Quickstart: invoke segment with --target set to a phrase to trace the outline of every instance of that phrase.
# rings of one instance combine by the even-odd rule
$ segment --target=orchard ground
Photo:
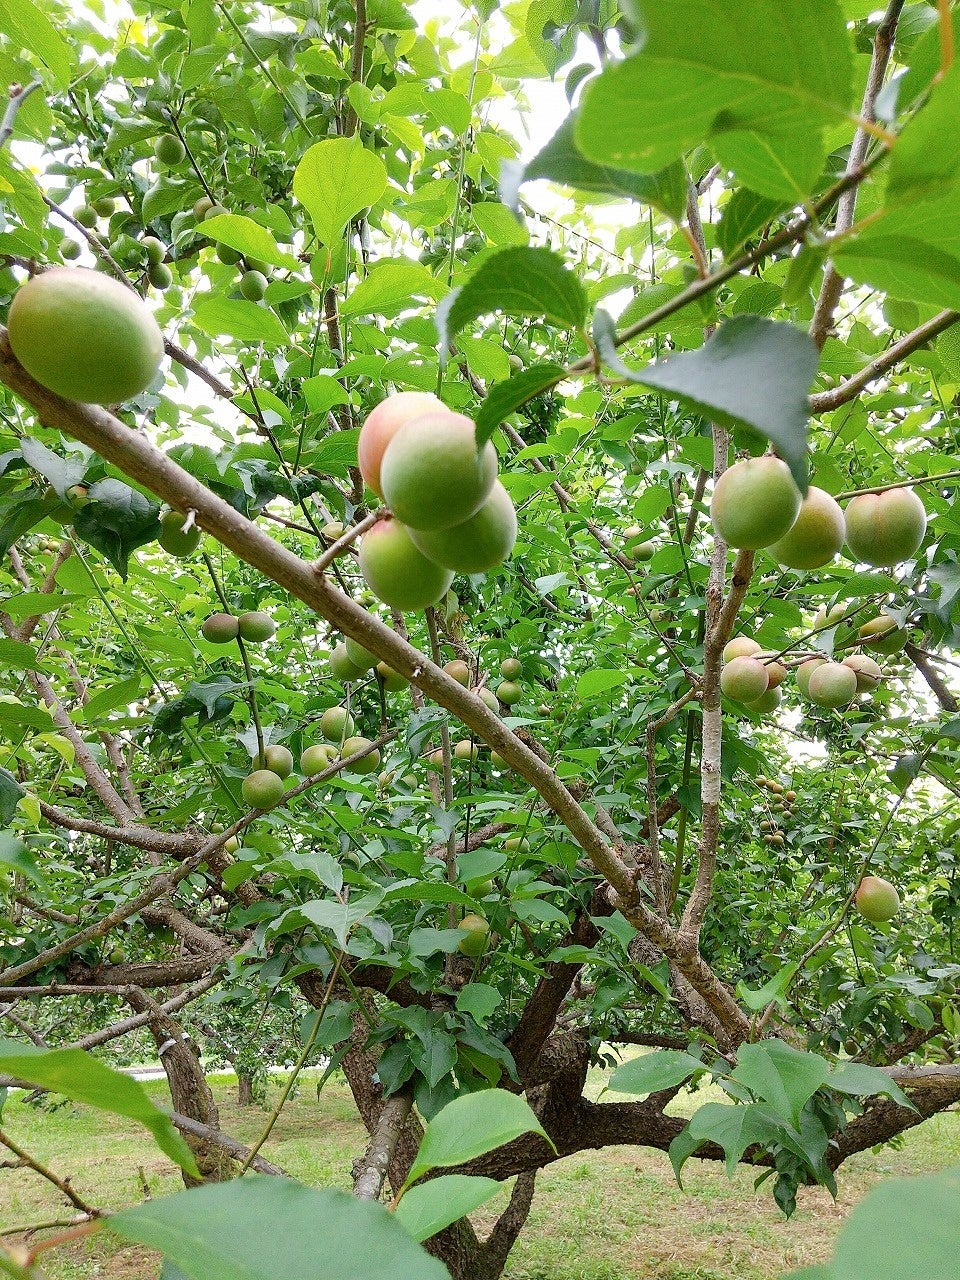
[[[765,1187],[754,1190],[754,1172],[742,1165],[731,1180],[718,1163],[691,1161],[685,1168],[684,1190],[678,1189],[666,1155],[625,1147],[582,1153],[557,1162],[540,1175],[528,1229],[519,1239],[505,1272],[505,1280],[774,1280],[790,1269],[826,1260],[843,1219],[870,1189],[889,1178],[930,1173],[960,1163],[960,1114],[951,1110],[906,1133],[901,1150],[880,1149],[855,1156],[841,1169],[837,1202],[819,1186],[801,1189],[796,1215],[785,1222]],[[181,1190],[180,1178],[146,1134],[119,1117],[68,1104],[48,1110],[27,1105],[24,1095],[14,1094],[5,1106],[5,1128],[41,1159],[70,1176],[73,1187],[116,1209],[141,1200],[143,1180],[154,1197]],[[311,1185],[350,1187],[350,1164],[367,1141],[343,1078],[337,1075],[316,1095],[317,1072],[307,1071],[280,1116],[263,1154],[290,1174]],[[159,1255],[100,1236],[43,1255],[47,1280],[146,1280],[159,1272]],[[55,1190],[30,1171],[3,1171],[0,1232],[16,1224],[68,1217]],[[249,1144],[258,1138],[268,1111],[236,1104],[236,1077],[226,1073],[210,1076],[224,1131]],[[679,1095],[669,1110],[688,1116],[705,1101],[722,1099],[720,1091],[710,1087]],[[472,1218],[483,1234],[507,1204],[505,1192]],[[145,1088],[161,1106],[169,1101],[165,1080],[146,1082]],[[603,1089],[606,1072],[593,1069],[586,1093],[596,1099]],[[268,1086],[267,1109],[275,1105],[284,1077],[273,1076]]]

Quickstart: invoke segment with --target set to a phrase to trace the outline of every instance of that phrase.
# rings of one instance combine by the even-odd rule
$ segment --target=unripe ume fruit
[[[383,455],[381,474],[384,497],[397,519],[417,530],[441,530],[462,524],[476,513],[489,496],[497,475],[497,457],[492,445],[487,441],[478,453],[475,424],[467,416],[443,410],[412,419],[404,424],[392,438]]]
[[[335,646],[328,659],[331,673],[335,678],[344,682],[354,681],[364,672],[352,662],[347,653],[345,644],[341,642]]]
[[[266,768],[282,779],[287,778],[292,773],[294,765],[294,757],[288,748],[280,744],[270,744],[264,750],[264,763]]]
[[[882,671],[879,665],[867,655],[856,654],[843,659],[842,664],[855,672],[858,692],[868,692],[874,690],[879,684],[882,678]]]
[[[323,713],[320,720],[320,729],[323,736],[330,742],[338,743],[345,738],[349,738],[354,732],[355,726],[354,719],[344,707],[335,706],[326,709]]]
[[[301,755],[300,764],[301,771],[307,778],[326,770],[336,757],[336,751],[334,747],[326,743],[312,745],[304,750]]]
[[[876,566],[890,566],[912,557],[921,545],[926,529],[926,512],[922,502],[911,488],[895,488],[876,494],[866,494],[853,498],[845,509],[846,541],[853,556],[861,562]]]
[[[376,523],[361,539],[359,562],[364,579],[377,597],[389,606],[401,610],[419,610],[438,603],[450,586],[454,574],[427,559],[412,542],[408,530],[399,520],[385,519]]]
[[[827,658],[815,657],[805,661],[797,668],[796,675],[797,686],[802,696],[809,697],[809,681],[813,672],[827,662]]]
[[[760,698],[767,690],[769,683],[768,673],[763,663],[753,656],[739,656],[734,658],[723,667],[720,678],[720,686],[723,693],[728,697],[741,702],[753,702]]]
[[[810,675],[808,681],[808,699],[816,705],[825,708],[840,708],[848,705],[857,693],[857,677],[854,671],[840,663],[829,661],[816,668]]]
[[[381,754],[379,749],[374,749],[365,756],[348,766],[350,772],[364,775],[372,773],[378,770],[381,762]],[[373,745],[370,739],[362,736],[353,736],[346,739],[343,743],[340,751],[341,757],[345,759],[359,751],[365,750]]]
[[[867,875],[862,878],[856,891],[854,899],[856,907],[864,918],[872,922],[884,922],[891,919],[899,911],[900,901],[897,889],[888,881],[881,877]]]
[[[761,651],[761,645],[751,637],[739,636],[728,641],[722,652],[722,658],[725,663],[738,656],[753,656]]]
[[[518,680],[522,673],[522,663],[520,659],[514,656],[509,656],[502,661],[500,665],[500,672],[504,679],[511,681]]]
[[[785,535],[795,522],[801,508],[801,495],[785,462],[771,455],[743,460],[735,464],[722,474],[715,487],[710,510],[715,531],[731,548],[756,549],[769,546]]]
[[[810,486],[802,502],[799,514],[793,525],[785,535],[769,546],[768,551],[779,564],[795,569],[808,570],[824,566],[840,552],[845,538],[845,527],[843,511],[833,497],[820,488]]]
[[[201,530],[193,524],[188,531],[184,531],[185,516],[175,510],[168,510],[161,516],[161,530],[158,540],[160,546],[171,555],[178,557],[187,557],[197,550],[201,539]]]
[[[478,757],[479,753],[479,749],[476,743],[469,739],[459,740],[455,745],[453,755],[458,761],[475,761]]]
[[[489,932],[489,923],[481,916],[471,912],[462,918],[457,927],[464,932],[464,936],[458,945],[458,951],[465,956],[478,957],[483,953],[487,943]]]
[[[441,401],[431,393],[419,392],[401,392],[388,397],[373,409],[362,426],[358,440],[358,464],[364,482],[382,499],[383,495],[380,477],[381,463],[385,449],[401,426],[415,417],[445,411]]]
[[[464,687],[468,687],[470,682],[470,671],[467,663],[461,659],[453,659],[443,664],[443,669],[451,678]]]
[[[239,621],[234,615],[223,613],[216,613],[209,616],[201,626],[201,632],[203,636],[209,643],[224,644],[236,639],[239,633]]]
[[[782,689],[778,686],[771,686],[759,698],[743,704],[747,709],[755,715],[761,715],[768,714],[778,709],[782,702]]]
[[[385,663],[381,661],[376,664],[376,670],[382,679],[385,692],[398,692],[409,686],[408,679]]]
[[[862,643],[877,652],[887,655],[892,655],[901,652],[907,643],[908,635],[906,629],[897,626],[896,620],[888,615],[880,615],[863,624],[859,629],[859,637]]]
[[[238,620],[238,627],[241,638],[250,643],[263,643],[272,638],[276,631],[276,626],[273,620],[267,613],[260,611],[251,611],[241,614]]]
[[[427,531],[410,528],[410,536],[423,554],[436,563],[457,573],[470,574],[485,572],[504,562],[512,551],[517,535],[517,520],[515,508],[504,486],[496,480],[489,496],[477,512],[467,520],[448,529]]]
[[[372,670],[377,664],[378,658],[352,638],[346,637],[343,641],[347,656],[356,668],[361,671]]]
[[[517,683],[513,681],[503,681],[498,686],[496,690],[496,695],[500,702],[508,706],[512,706],[521,700],[523,693],[522,687]]]
[[[40,385],[70,400],[107,405],[121,403],[142,392],[156,376],[164,350],[162,334],[151,312],[137,294],[116,280],[85,268],[56,267],[31,278],[17,290],[8,312],[9,344],[20,364]]]
[[[269,809],[278,804],[284,795],[283,780],[271,770],[265,768],[254,771],[243,780],[241,791],[244,802],[252,808]]]

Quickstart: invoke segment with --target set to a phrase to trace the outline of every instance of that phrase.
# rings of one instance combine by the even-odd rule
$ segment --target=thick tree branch
[[[412,1089],[404,1088],[384,1101],[364,1157],[354,1168],[354,1195],[360,1200],[379,1200],[389,1167],[396,1153],[399,1141],[413,1104]]]

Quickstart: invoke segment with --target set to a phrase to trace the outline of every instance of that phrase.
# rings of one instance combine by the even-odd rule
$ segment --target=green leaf
[[[723,209],[717,229],[717,243],[726,258],[731,256],[745,241],[762,228],[785,206],[783,200],[771,200],[745,188],[739,188],[733,192]]]
[[[811,1096],[828,1081],[829,1069],[825,1060],[816,1055],[798,1050],[777,1039],[768,1039],[755,1044],[742,1046],[738,1052],[737,1066],[731,1074],[733,1079],[746,1087],[758,1098],[766,1102],[796,1129],[800,1123],[800,1113]]]
[[[738,982],[736,989],[737,998],[749,1009],[755,1012],[764,1008],[773,1001],[782,1002],[782,997],[799,966],[794,962],[785,966],[759,989],[753,989],[743,982]]]
[[[727,1173],[732,1175],[746,1148],[754,1143],[766,1144],[780,1137],[783,1131],[764,1108],[755,1104],[741,1105],[708,1103],[696,1111],[687,1126],[671,1143],[668,1153],[678,1181],[685,1162],[698,1148],[708,1142],[716,1142],[725,1152]]]
[[[473,219],[481,233],[494,245],[525,245],[529,243],[529,233],[525,225],[506,204],[491,202],[481,202],[473,205],[471,212]]]
[[[409,1186],[430,1169],[456,1165],[494,1150],[526,1132],[537,1133],[549,1140],[528,1103],[517,1095],[495,1088],[459,1097],[445,1106],[427,1126],[405,1185]]]
[[[519,187],[525,182],[542,178],[581,191],[630,199],[653,206],[679,222],[686,207],[688,188],[687,173],[679,159],[659,172],[648,175],[599,163],[586,158],[575,143],[576,117],[571,115],[537,155],[525,165],[520,162],[505,162],[501,172],[501,192],[504,203],[512,208],[517,208]]]
[[[957,185],[960,180],[960,155],[957,148],[942,145],[946,132],[953,128],[960,113],[960,64],[955,62],[945,76],[935,85],[928,101],[911,119],[897,140],[892,152],[885,201],[888,206],[909,201],[920,202],[950,194],[958,196]]]
[[[399,1222],[380,1205],[361,1201],[338,1190],[317,1190],[286,1179],[248,1174],[242,1179],[195,1188],[122,1211],[109,1218],[110,1229],[123,1238],[163,1252],[190,1280],[344,1280],[348,1276],[372,1280],[448,1280],[446,1268],[412,1241]]]
[[[241,341],[260,342],[278,346],[286,345],[289,341],[289,336],[277,316],[268,308],[245,300],[225,298],[219,295],[206,295],[196,302],[194,312],[194,322],[199,328],[212,337],[231,337]]]
[[[481,983],[472,982],[464,985],[457,994],[456,1008],[471,1015],[479,1024],[483,1024],[503,1001],[498,988]]]
[[[627,682],[630,678],[630,672],[622,670],[602,669],[595,669],[584,672],[578,680],[576,688],[576,697],[582,701],[601,695]]]
[[[125,581],[127,576],[129,555],[135,548],[157,539],[160,532],[159,506],[133,487],[121,481],[110,478],[98,482],[89,489],[87,503],[74,516],[74,531],[80,537],[107,557]]]
[[[486,259],[464,286],[448,294],[437,310],[436,322],[441,348],[444,352],[460,330],[481,315],[497,311],[511,315],[543,318],[561,328],[581,328],[586,315],[587,299],[583,284],[566,266],[560,256],[545,248],[514,247],[499,252]]]
[[[712,419],[728,425],[746,425],[772,441],[804,493],[807,485],[806,448],[809,391],[817,369],[818,352],[809,335],[791,325],[751,315],[737,316],[725,322],[700,350],[675,355],[635,371],[621,362],[613,346],[613,321],[599,309],[595,317],[594,337],[603,360],[625,378],[669,392]]]
[[[705,1070],[704,1063],[687,1052],[671,1050],[659,1050],[637,1057],[619,1067],[608,1080],[607,1089],[614,1092],[642,1096],[683,1083],[697,1072]]]
[[[885,1095],[902,1106],[915,1110],[914,1105],[902,1089],[881,1070],[862,1063],[844,1062],[836,1065],[830,1073],[826,1083],[828,1087],[842,1093],[859,1096]]]
[[[561,365],[547,362],[530,367],[515,374],[505,381],[494,385],[488,393],[475,416],[478,446],[490,439],[495,429],[509,414],[541,392],[557,384],[566,375]]]
[[[16,701],[11,702],[3,701],[0,704],[0,726],[14,726],[18,729],[29,728],[49,731],[52,727],[52,723],[49,713],[44,707],[28,706]]]
[[[46,1050],[0,1038],[0,1070],[36,1085],[64,1095],[72,1100],[137,1121],[151,1132],[161,1150],[183,1169],[194,1176],[199,1176],[192,1153],[167,1116],[153,1103],[140,1084],[122,1072],[109,1068],[92,1055],[80,1049]]]
[[[960,1252],[960,1168],[954,1168],[934,1175],[891,1180],[874,1189],[852,1212],[840,1232],[829,1274],[839,1280],[908,1280],[954,1276],[957,1272],[957,1259]]]
[[[314,144],[306,151],[296,168],[293,178],[293,193],[309,212],[319,239],[329,249],[340,237],[345,226],[350,219],[379,200],[387,187],[387,172],[382,160],[364,147],[357,135],[346,138],[332,138]]]
[[[396,1218],[417,1242],[424,1241],[488,1201],[498,1192],[503,1184],[490,1178],[454,1174],[442,1176],[412,1188],[406,1192],[398,1203],[395,1213]]]
[[[47,13],[31,0],[0,0],[0,33],[8,36],[18,47],[30,51],[49,71],[58,88],[65,89],[71,80],[76,62],[76,53],[59,32]]]
[[[19,801],[26,793],[11,773],[6,768],[0,768],[0,822],[7,823],[12,821],[17,811]]]
[[[80,708],[80,716],[87,724],[92,724],[119,707],[126,707],[137,700],[142,679],[139,674],[99,692]]]
[[[38,884],[44,884],[45,880],[38,868],[35,859],[24,842],[9,832],[0,831],[0,864],[13,869]]]
[[[415,305],[414,297],[436,301],[446,291],[444,286],[424,265],[414,262],[384,262],[374,267],[364,279],[360,281],[339,307],[343,316],[373,314],[391,317]]]
[[[281,250],[270,231],[245,215],[222,214],[203,221],[203,235],[232,248],[247,257],[280,267],[297,270],[300,265],[296,257]]]
[[[32,437],[24,436],[20,443],[21,452],[26,462],[48,480],[60,498],[64,498],[68,489],[82,480],[89,464],[76,454],[64,459]]]
[[[40,664],[39,656],[30,644],[0,637],[0,666],[17,669],[36,670]]]
[[[826,159],[825,127],[846,120],[851,99],[851,49],[838,0],[745,0],[733,6],[722,0],[692,0],[684,5],[636,0],[644,36],[640,51],[607,69],[586,86],[576,125],[575,144],[593,161],[651,174],[674,162],[692,148],[708,140],[721,164],[733,170],[743,184],[769,198],[796,201],[810,192]]]

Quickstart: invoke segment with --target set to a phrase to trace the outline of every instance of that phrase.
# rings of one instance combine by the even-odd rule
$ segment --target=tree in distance
[[[822,708],[840,708],[849,705],[857,692],[857,673],[849,667],[837,662],[827,661],[811,672],[807,682],[807,695],[810,701]]]
[[[470,739],[459,740],[455,745],[453,755],[458,761],[471,762],[476,761],[479,757],[479,745]]]
[[[470,679],[470,670],[468,664],[464,661],[460,659],[453,659],[443,664],[443,669],[451,678],[464,687],[469,687]]]
[[[894,619],[888,615],[881,615],[867,621],[859,628],[859,638],[864,645],[884,655],[893,655],[902,651],[907,642],[908,636],[906,629],[899,627]]]
[[[495,693],[486,687],[482,687],[474,691],[479,699],[493,712],[499,715],[500,706],[500,702]]]
[[[389,518],[377,522],[361,539],[359,562],[363,577],[374,594],[386,604],[399,610],[419,610],[438,603],[448,589],[454,574],[427,559],[414,544],[406,527],[398,520]]]
[[[264,762],[265,768],[271,771],[283,780],[289,777],[293,771],[294,759],[292,752],[286,747],[280,744],[270,744],[264,749]]]
[[[276,626],[272,618],[267,613],[260,611],[249,611],[240,615],[238,621],[239,634],[242,639],[250,643],[265,643],[273,637],[276,631]]]
[[[419,392],[399,392],[380,402],[365,419],[358,438],[358,465],[364,482],[382,499],[384,495],[381,486],[380,471],[384,451],[398,430],[407,422],[421,415],[446,411],[442,403],[433,393]]]
[[[806,496],[802,501],[797,519],[787,533],[768,547],[769,554],[781,565],[800,570],[809,570],[825,566],[841,551],[845,536],[844,512],[831,495],[816,486],[809,486]]]
[[[164,352],[163,336],[151,312],[135,292],[116,280],[85,268],[55,267],[30,279],[17,290],[9,309],[8,326],[10,346],[21,365],[39,383],[62,397],[79,402],[110,405],[124,402],[143,391],[155,378]]]
[[[477,512],[463,523],[447,529],[424,531],[410,527],[410,536],[421,552],[436,563],[457,573],[468,574],[480,573],[494,568],[505,561],[513,550],[517,534],[517,518],[515,508],[505,488],[499,481],[495,481],[489,496]]]
[[[891,566],[911,558],[922,544],[927,520],[924,505],[913,489],[895,488],[876,494],[863,494],[852,499],[845,508],[846,544],[856,560],[875,566]]]
[[[799,691],[803,697],[809,698],[809,680],[814,671],[825,664],[829,660],[822,657],[813,657],[801,663],[796,672],[796,680]]]
[[[241,785],[241,793],[244,801],[250,808],[269,809],[274,807],[283,799],[284,791],[283,780],[270,769],[265,768],[255,770],[245,777]]]
[[[496,695],[500,702],[508,706],[513,706],[521,700],[523,696],[523,691],[521,686],[515,681],[503,681],[498,686],[496,690]]]
[[[328,660],[331,673],[335,678],[345,683],[350,682],[360,677],[364,672],[351,661],[346,650],[345,643],[341,642],[337,644],[331,653]]]
[[[188,530],[184,531],[185,516],[171,509],[164,512],[160,519],[161,531],[158,540],[160,546],[169,554],[179,558],[188,557],[196,551],[201,541],[201,530],[194,523]]]
[[[373,669],[377,664],[378,660],[376,656],[350,637],[345,637],[343,642],[348,658],[359,671],[364,672]]]
[[[223,613],[216,613],[209,616],[201,626],[201,634],[209,643],[218,644],[225,644],[236,639],[239,633],[239,621],[237,617],[231,614]]]
[[[521,660],[515,656],[509,656],[500,663],[500,674],[505,680],[512,681],[518,680],[522,674],[523,666]]]
[[[443,410],[410,419],[396,431],[383,453],[380,476],[385,500],[398,520],[418,531],[444,530],[462,524],[476,514],[491,493],[497,474],[497,456],[489,441],[477,452],[475,423],[464,415]]]
[[[381,751],[375,748],[366,755],[348,766],[348,772],[364,775],[371,774],[379,769],[381,761]],[[340,749],[340,756],[344,759],[360,751],[364,751],[373,746],[372,740],[362,736],[350,736],[344,741]]]
[[[339,706],[333,706],[324,711],[320,720],[320,730],[323,736],[327,741],[338,744],[353,734],[355,729],[355,723],[353,718],[346,708]]]
[[[266,276],[259,271],[247,270],[241,277],[239,287],[240,292],[244,299],[253,302],[260,302],[264,298],[268,284]]]
[[[302,752],[300,760],[300,771],[306,777],[310,777],[327,769],[337,757],[336,749],[332,745],[325,743],[311,745]]]
[[[730,547],[754,550],[769,546],[780,539],[790,530],[800,511],[801,495],[785,462],[773,455],[742,460],[729,467],[716,482],[710,508],[711,518],[716,532]]]
[[[396,671],[385,662],[381,661],[376,664],[376,670],[382,680],[385,691],[390,692],[397,692],[401,691],[409,686],[409,681],[403,675]]]
[[[158,162],[167,167],[174,167],[182,163],[186,156],[186,150],[184,144],[180,138],[173,134],[163,134],[158,137],[154,145],[154,155]]]
[[[855,905],[862,916],[869,921],[877,923],[888,921],[894,917],[900,908],[900,896],[895,886],[882,877],[867,875],[861,879],[854,896]]]
[[[731,639],[724,647],[722,653],[722,659],[725,664],[737,657],[744,656],[754,656],[761,652],[761,645],[751,637],[739,636]]]
[[[747,703],[755,702],[767,691],[769,680],[767,669],[756,657],[744,655],[735,657],[722,668],[720,679],[721,690],[728,697],[738,702]]]
[[[462,918],[457,927],[464,932],[465,936],[460,941],[457,948],[460,953],[466,956],[475,958],[480,956],[486,948],[490,927],[488,921],[483,917],[475,913],[469,913]]]
[[[858,692],[870,692],[877,688],[883,676],[882,670],[875,660],[866,655],[860,654],[854,654],[843,659],[841,665],[848,667],[855,672]]]

